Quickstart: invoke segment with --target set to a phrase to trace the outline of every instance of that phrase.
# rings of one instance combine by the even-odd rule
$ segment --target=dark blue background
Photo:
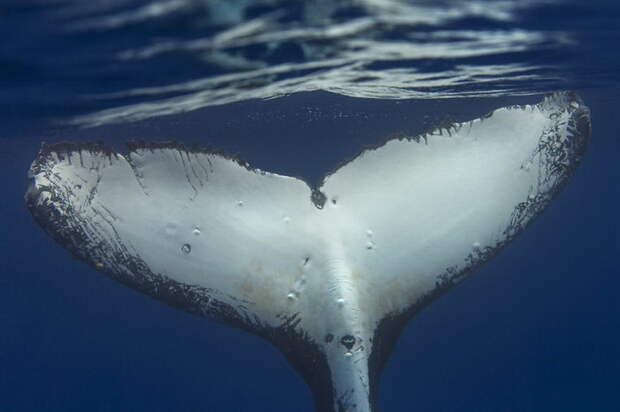
[[[139,123],[79,131],[48,123],[48,118],[95,108],[71,97],[88,87],[101,88],[103,84],[65,74],[66,60],[55,73],[44,60],[58,58],[57,50],[80,46],[69,43],[35,53],[37,47],[23,38],[8,41],[9,26],[4,25],[0,84],[0,218],[0,411],[312,411],[311,397],[303,383],[274,348],[251,335],[176,311],[100,276],[59,247],[36,226],[24,206],[23,194],[27,186],[26,172],[42,141],[101,139],[117,147],[127,138],[174,139],[212,145],[240,155],[258,167],[315,180],[363,147],[397,131],[422,132],[448,112],[460,120],[476,116],[507,102],[534,101],[538,98],[398,102],[351,99],[322,93],[303,94],[266,102],[248,102]],[[618,411],[617,390],[620,371],[619,234],[618,202],[620,191],[618,124],[619,86],[613,79],[604,78],[607,83],[581,88],[580,94],[592,111],[593,137],[591,147],[572,182],[550,207],[511,247],[415,318],[403,334],[382,378],[380,401],[383,411]],[[593,56],[587,66],[592,73],[620,65],[615,43],[586,43],[582,53]],[[589,75],[576,72],[577,79],[587,85]],[[607,22],[610,16],[596,15],[587,17]],[[21,27],[21,32],[46,29],[42,27]],[[568,21],[579,21],[578,9]]]

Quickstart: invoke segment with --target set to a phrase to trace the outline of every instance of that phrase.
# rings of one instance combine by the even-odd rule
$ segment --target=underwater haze
[[[171,308],[108,279],[72,257],[35,224],[24,203],[28,170],[42,143],[97,141],[124,152],[127,140],[159,141],[172,140],[214,148],[240,157],[259,169],[303,178],[312,185],[365,148],[395,136],[416,136],[439,126],[472,120],[505,105],[533,104],[554,91],[575,90],[591,111],[592,141],[572,181],[542,215],[505,250],[469,278],[422,310],[406,327],[382,375],[379,397],[380,411],[617,411],[620,367],[620,283],[617,259],[620,255],[618,107],[620,103],[620,4],[614,1],[507,0],[344,0],[340,1],[214,0],[0,0],[0,167],[1,195],[0,350],[0,411],[314,411],[310,390],[274,346],[248,333]]]

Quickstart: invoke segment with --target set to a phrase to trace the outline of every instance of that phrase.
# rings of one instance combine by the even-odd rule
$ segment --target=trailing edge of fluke
[[[226,155],[175,143],[132,143],[127,153],[117,153],[99,143],[63,143],[43,145],[29,172],[31,184],[26,194],[26,204],[38,224],[74,255],[114,279],[166,303],[252,332],[274,343],[310,385],[318,412],[376,412],[378,380],[382,369],[403,326],[422,307],[463,278],[509,243],[545,208],[572,175],[590,139],[589,110],[573,92],[554,93],[536,105],[503,107],[484,117],[415,137],[394,139],[366,151],[325,177],[320,187],[310,187],[304,181],[259,170]]]

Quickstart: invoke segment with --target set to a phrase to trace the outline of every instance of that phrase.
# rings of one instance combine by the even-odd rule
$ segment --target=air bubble
[[[290,223],[290,219],[291,221],[290,217],[286,216],[283,219],[284,223],[288,223],[286,224]]]
[[[297,299],[297,295],[294,293],[292,292],[287,295],[287,299],[290,301],[293,301]]]
[[[369,238],[373,236],[373,234],[374,234],[372,230],[368,229],[366,232],[367,237],[369,237]]]
[[[201,232],[199,228],[197,227],[193,229],[192,233],[197,236],[201,234]]]
[[[344,306],[345,300],[344,298],[338,298],[337,297],[336,302],[340,307]]]
[[[481,246],[480,242],[474,242],[472,246],[473,246],[474,249],[480,249],[481,247]]]
[[[354,337],[351,335],[346,335],[342,337],[340,343],[344,346],[349,350],[351,350],[353,347],[355,343],[355,337]]]
[[[242,200],[239,200],[237,203],[238,206],[241,207],[245,204],[244,203]]]
[[[181,249],[184,253],[189,254],[191,251],[191,245],[190,245],[186,243],[182,245]]]
[[[574,101],[570,103],[570,106],[575,109],[578,109],[579,108],[579,104],[576,102]]]
[[[529,200],[535,200],[536,196],[533,194],[531,194],[528,196]]]
[[[366,249],[370,250],[374,248],[375,244],[372,242],[370,241],[366,243]]]
[[[345,358],[346,357],[350,357],[352,356],[352,352],[348,351],[344,353]]]

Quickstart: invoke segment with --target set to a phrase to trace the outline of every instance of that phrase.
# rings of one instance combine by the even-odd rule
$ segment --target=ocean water
[[[553,90],[576,90],[592,111],[592,144],[573,180],[548,209],[514,243],[470,278],[420,312],[403,333],[381,379],[380,400],[381,411],[618,411],[617,378],[620,372],[619,228],[620,168],[616,109],[620,104],[620,5],[612,1],[523,0],[427,1],[373,0],[342,1],[80,0],[0,0],[0,215],[1,219],[0,330],[0,411],[313,411],[309,390],[275,348],[252,335],[177,311],[105,278],[72,257],[35,225],[23,202],[28,169],[42,142],[99,140],[121,151],[125,140],[172,140],[210,146],[235,154],[261,169],[302,177],[312,183],[366,147],[397,134],[417,135],[445,121],[466,121],[508,104],[534,103]]]

